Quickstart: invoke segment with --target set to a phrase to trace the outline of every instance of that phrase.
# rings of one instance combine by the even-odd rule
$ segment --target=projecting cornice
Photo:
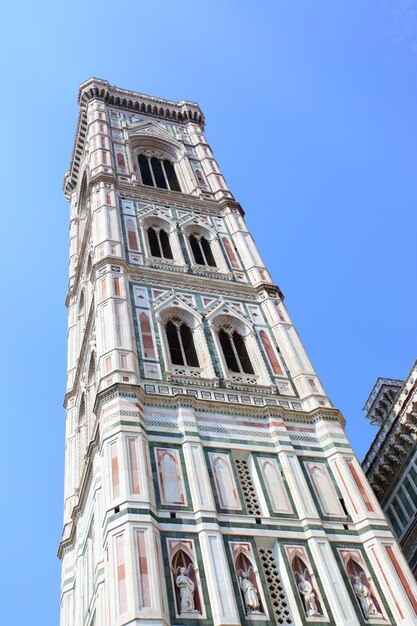
[[[64,192],[67,198],[74,189],[77,183],[85,143],[87,127],[87,117],[86,112],[89,101],[96,98],[103,100],[108,105],[123,108],[135,112],[140,112],[147,115],[176,122],[193,122],[197,124],[204,130],[205,124],[205,118],[197,103],[184,100],[177,102],[111,86],[107,81],[96,78],[91,78],[80,85],[78,100],[80,111],[70,166],[64,177]]]
[[[403,384],[390,411],[377,434],[362,464],[367,477],[375,491],[378,499],[382,502],[392,486],[410,454],[415,448],[417,437],[417,361],[416,361]]]

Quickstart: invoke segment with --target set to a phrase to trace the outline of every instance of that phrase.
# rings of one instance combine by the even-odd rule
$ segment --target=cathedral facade
[[[64,192],[70,204],[70,257],[67,305],[69,310],[64,527],[59,552],[62,563],[61,626],[183,625],[188,626],[268,626],[275,624],[356,626],[370,624],[410,626],[417,623],[416,583],[345,435],[343,417],[328,398],[293,325],[279,288],[275,285],[246,226],[243,210],[231,193],[204,136],[204,116],[196,103],[170,101],[110,86],[105,80],[91,79],[81,85],[79,95],[80,114],[70,168],[64,179]]]

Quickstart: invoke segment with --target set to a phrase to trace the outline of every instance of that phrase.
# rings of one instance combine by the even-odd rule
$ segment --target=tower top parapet
[[[197,123],[204,128],[205,120],[202,111],[197,103],[185,100],[177,102],[170,100],[112,86],[108,81],[98,78],[92,77],[80,85],[78,96],[78,103],[81,108],[92,98],[100,98],[110,105],[119,106],[136,111],[159,117],[164,117],[178,121],[192,121]]]
[[[363,408],[366,417],[372,425],[376,425],[380,426],[386,419],[397,395],[402,386],[404,381],[396,379],[392,379],[379,377],[376,382]]]
[[[64,177],[64,192],[66,196],[75,188],[85,143],[87,124],[87,106],[90,100],[98,98],[104,101],[106,105],[124,108],[133,112],[140,112],[145,115],[168,120],[177,123],[183,123],[192,122],[196,124],[204,131],[205,125],[204,114],[197,103],[185,100],[177,102],[113,86],[107,81],[96,77],[91,77],[80,85],[78,96],[78,102],[80,110],[70,166]]]

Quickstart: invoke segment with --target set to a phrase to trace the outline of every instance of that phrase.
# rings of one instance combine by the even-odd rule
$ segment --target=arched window
[[[78,419],[80,423],[84,420],[86,412],[86,406],[84,393],[81,398],[79,410]]]
[[[85,305],[85,299],[84,290],[82,290],[80,296],[78,308],[78,312],[79,316],[80,316],[84,315]]]
[[[206,265],[216,267],[216,263],[212,252],[210,244],[204,236],[197,234],[191,234],[189,238],[190,245],[194,256],[195,263],[201,265]]]
[[[191,367],[200,367],[199,362],[194,343],[193,335],[187,324],[178,318],[175,318],[166,324],[166,333],[172,365],[187,365]]]
[[[91,356],[89,364],[87,380],[88,380],[88,385],[90,385],[94,384],[95,380],[96,373],[95,360],[95,356],[94,352]]]
[[[90,254],[87,261],[86,272],[86,278],[90,280],[91,279],[92,261],[92,254]]]
[[[221,328],[218,334],[219,340],[228,369],[233,372],[251,374],[255,373],[246,347],[244,338],[235,330],[227,328],[228,329]]]
[[[173,164],[167,159],[162,159],[155,157],[149,157],[143,154],[139,154],[138,160],[141,177],[144,185],[177,191],[181,191]]]
[[[147,230],[147,233],[150,251],[152,256],[162,258],[173,259],[172,251],[168,235],[164,229],[160,228],[149,227]]]

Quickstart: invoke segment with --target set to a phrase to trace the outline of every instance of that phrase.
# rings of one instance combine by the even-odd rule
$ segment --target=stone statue
[[[353,578],[354,579],[353,588],[355,594],[358,599],[361,608],[365,619],[367,620],[373,617],[382,617],[382,614],[377,610],[372,598],[370,590],[367,586],[363,584],[359,575],[354,575]]]
[[[248,574],[244,571],[240,570],[239,574],[239,584],[243,594],[245,607],[247,613],[250,614],[256,613],[260,613],[260,605],[258,592],[256,588],[250,580],[249,581]]]
[[[186,613],[195,612],[194,597],[195,584],[189,577],[188,575],[191,564],[187,567],[180,567],[178,576],[176,578],[176,584],[180,591],[180,613]]]
[[[298,574],[300,581],[297,586],[299,591],[302,596],[307,617],[320,616],[323,615],[317,611],[318,609],[315,597],[315,593],[312,586],[310,582],[306,577],[306,569],[303,575],[298,572]]]

